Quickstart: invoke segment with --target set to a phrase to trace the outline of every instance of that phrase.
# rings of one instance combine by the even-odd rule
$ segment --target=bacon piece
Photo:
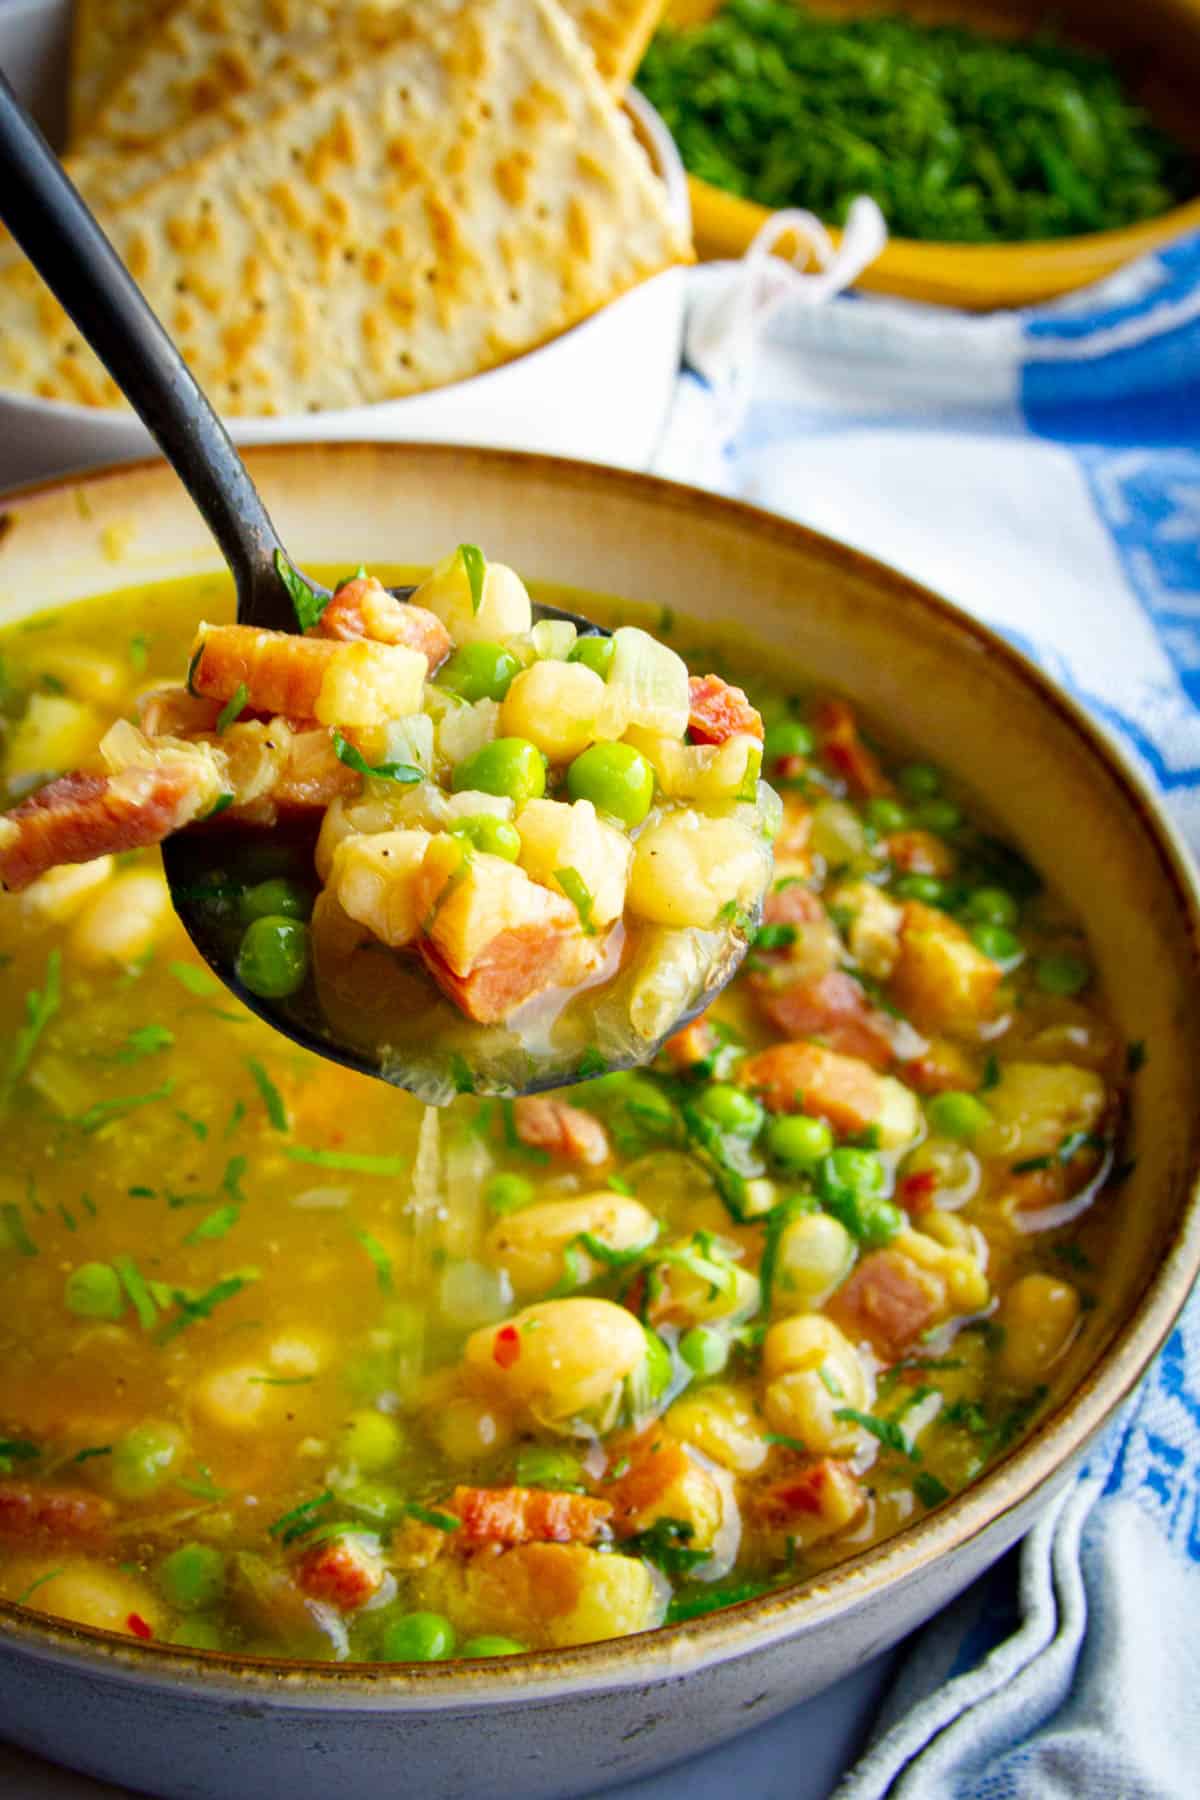
[[[0,1480],[0,1538],[48,1540],[99,1547],[108,1540],[114,1512],[112,1502],[83,1488],[41,1488],[29,1483]]]
[[[602,1123],[588,1112],[564,1102],[540,1096],[526,1096],[517,1099],[514,1106],[514,1118],[517,1135],[526,1146],[541,1148],[588,1167],[597,1167],[610,1159],[611,1151],[607,1133]]]
[[[479,1023],[490,1024],[502,1022],[527,1001],[551,986],[574,987],[594,965],[597,953],[576,926],[557,928],[534,924],[503,931],[489,943],[465,975],[454,970],[429,938],[421,939],[418,948],[430,976],[458,1009]]]
[[[656,1423],[635,1439],[614,1443],[609,1449],[617,1468],[627,1458],[629,1465],[616,1481],[605,1486],[605,1491],[612,1507],[612,1525],[618,1536],[638,1530],[642,1517],[659,1503],[675,1485],[687,1477],[695,1465],[680,1442]]]
[[[91,861],[103,855],[155,844],[194,819],[209,796],[209,783],[196,764],[166,762],[153,769],[130,768],[110,777],[76,773],[53,780],[0,819],[0,887],[19,892],[53,866]]]
[[[812,1044],[787,1043],[774,1046],[745,1061],[738,1072],[741,1083],[758,1094],[772,1112],[804,1112],[826,1118],[832,1127],[843,1135],[856,1135],[877,1121],[882,1105],[881,1077],[864,1061]]]
[[[303,1554],[296,1566],[295,1577],[300,1590],[310,1599],[327,1603],[344,1612],[357,1610],[373,1597],[383,1583],[384,1567],[373,1551],[360,1541],[347,1537],[315,1545]]]
[[[734,735],[750,735],[763,742],[764,728],[761,716],[751,704],[743,690],[727,683],[718,676],[712,674],[700,677],[689,677],[689,732],[694,743],[720,745]]]
[[[337,641],[300,636],[239,625],[206,626],[194,647],[188,684],[195,693],[228,702],[244,687],[246,705],[257,712],[299,719],[314,718],[321,688],[331,663],[342,648]]]
[[[832,1535],[845,1528],[861,1514],[866,1504],[866,1497],[862,1486],[844,1462],[828,1457],[818,1459],[758,1489],[753,1498],[751,1510],[756,1521],[767,1529],[787,1529],[809,1542]]]
[[[593,1542],[613,1510],[609,1502],[582,1495],[522,1487],[488,1488],[458,1486],[444,1508],[462,1521],[460,1530],[454,1534],[451,1548],[468,1549],[485,1542],[510,1546],[532,1542]]]
[[[933,1038],[922,1053],[903,1065],[901,1075],[906,1084],[922,1094],[934,1094],[947,1091],[974,1090],[978,1085],[979,1078],[975,1062],[966,1051],[949,1039]]]
[[[868,1338],[885,1359],[891,1361],[903,1355],[939,1317],[945,1297],[944,1286],[899,1251],[888,1249],[868,1253],[833,1298],[830,1309],[851,1337]]]
[[[759,1008],[769,1023],[790,1038],[816,1036],[843,1055],[859,1058],[878,1070],[887,1069],[893,1058],[891,1039],[883,1016],[870,1006],[860,984],[844,971],[835,969],[813,981],[797,981],[780,986],[764,983],[760,977],[750,977]]]
[[[765,898],[763,916],[765,923],[788,924],[797,927],[822,923],[826,917],[823,903],[818,895],[798,881],[792,881],[772,888]]]
[[[957,859],[952,849],[940,838],[933,833],[921,828],[892,833],[885,841],[889,858],[896,869],[906,873],[943,877],[951,876],[957,865]]]
[[[814,721],[822,758],[831,771],[845,779],[854,795],[859,798],[892,794],[895,788],[884,774],[875,755],[861,740],[853,709],[844,701],[830,698],[819,707]]]
[[[694,1021],[668,1039],[664,1046],[664,1054],[674,1069],[682,1073],[707,1063],[719,1047],[718,1037],[712,1026],[701,1018]]]
[[[896,1199],[912,1218],[917,1218],[934,1208],[938,1181],[937,1174],[932,1170],[913,1171],[901,1179],[896,1190]]]
[[[422,607],[399,601],[373,576],[353,578],[339,586],[325,607],[314,633],[320,637],[344,642],[364,638],[391,645],[403,645],[424,654],[431,674],[450,653],[452,641],[442,621],[432,612]]]

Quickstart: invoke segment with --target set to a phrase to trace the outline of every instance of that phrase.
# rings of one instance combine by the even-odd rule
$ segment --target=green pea
[[[1092,974],[1089,964],[1081,957],[1068,953],[1054,953],[1039,958],[1035,970],[1035,977],[1038,987],[1045,993],[1060,997],[1071,997],[1082,991],[1090,982]]]
[[[567,789],[571,800],[590,800],[599,812],[609,815],[629,827],[639,825],[648,814],[654,797],[655,775],[650,762],[632,746],[621,743],[595,743],[576,757],[567,770]]]
[[[1020,958],[1023,953],[1019,939],[1006,927],[981,922],[970,931],[971,938],[976,947],[995,962],[1007,963]]]
[[[763,1125],[765,1115],[763,1107],[753,1096],[730,1084],[718,1083],[706,1087],[697,1102],[698,1109],[726,1132],[739,1137],[754,1138]]]
[[[496,642],[477,642],[457,648],[439,670],[436,680],[437,685],[471,703],[486,699],[501,701],[516,675],[521,672],[523,665],[518,657]]]
[[[902,899],[919,901],[930,906],[945,906],[951,890],[943,880],[935,876],[920,874],[904,874],[893,883],[894,892]]]
[[[535,1196],[534,1186],[526,1177],[513,1173],[500,1173],[490,1179],[485,1190],[485,1199],[488,1210],[500,1217],[520,1210],[531,1203]]]
[[[106,1263],[90,1261],[74,1269],[67,1278],[64,1287],[64,1299],[68,1310],[77,1317],[115,1320],[123,1314],[125,1302],[120,1280],[115,1270]]]
[[[765,734],[764,755],[767,761],[771,762],[794,756],[807,757],[812,754],[814,747],[814,737],[810,729],[798,720],[786,718],[771,725]]]
[[[169,1479],[183,1452],[183,1437],[179,1429],[167,1423],[145,1422],[129,1431],[114,1444],[108,1467],[111,1484],[117,1495],[126,1500],[140,1500],[155,1494]]]
[[[680,1354],[686,1364],[698,1375],[706,1377],[720,1374],[728,1363],[729,1349],[727,1340],[721,1333],[708,1327],[699,1326],[690,1329],[684,1333],[679,1342]]]
[[[990,1122],[991,1116],[986,1106],[971,1093],[958,1091],[950,1091],[934,1095],[927,1103],[927,1116],[932,1127],[940,1135],[969,1143]]]
[[[187,1613],[204,1611],[216,1605],[225,1590],[226,1568],[224,1555],[215,1548],[196,1542],[188,1542],[169,1554],[157,1568],[157,1582],[167,1602],[176,1610]]]
[[[299,921],[279,916],[267,916],[256,919],[244,933],[236,960],[236,973],[245,988],[262,999],[278,999],[294,994],[303,986],[308,971],[309,947],[307,927]]]
[[[1010,927],[1016,924],[1019,914],[1019,902],[1009,893],[1000,887],[981,887],[971,892],[966,902],[965,910],[969,918],[981,923]]]
[[[488,814],[477,814],[457,821],[450,828],[451,835],[464,837],[482,852],[500,857],[508,862],[517,862],[521,849],[521,838],[515,826],[509,822]]]
[[[353,1412],[340,1432],[340,1446],[346,1460],[365,1473],[376,1473],[395,1463],[404,1451],[406,1441],[404,1431],[394,1419],[374,1409],[365,1408]]]
[[[673,1364],[670,1350],[656,1332],[647,1327],[645,1333],[647,1348],[646,1370],[648,1390],[652,1400],[657,1400],[670,1384],[673,1371]]]
[[[847,1147],[835,1150],[816,1166],[817,1192],[825,1209],[861,1242],[871,1248],[888,1242],[904,1224],[904,1214],[886,1196],[887,1174],[881,1159],[874,1152]]]
[[[607,679],[615,650],[613,637],[591,634],[579,638],[568,655],[567,662],[578,662],[589,668],[603,679]]]
[[[380,1660],[404,1662],[428,1662],[448,1659],[454,1652],[456,1637],[449,1620],[434,1612],[412,1612],[390,1622],[383,1629],[379,1643]],[[502,1654],[507,1652],[485,1652],[475,1654]]]
[[[897,780],[903,792],[914,801],[927,799],[939,793],[941,786],[940,772],[930,764],[918,762],[906,765],[898,771]]]
[[[183,1618],[170,1632],[166,1641],[174,1646],[198,1650],[220,1650],[223,1646],[223,1637],[219,1626],[212,1620],[199,1616]]]
[[[480,791],[512,799],[518,809],[532,799],[540,798],[545,793],[546,765],[541,752],[528,740],[516,737],[502,738],[489,742],[458,764],[453,771],[452,784],[454,791]]]
[[[527,1443],[518,1450],[515,1463],[515,1477],[518,1485],[560,1489],[582,1488],[584,1472],[578,1458],[568,1451],[554,1447]]]
[[[766,1147],[772,1159],[786,1169],[799,1171],[810,1169],[833,1150],[835,1136],[826,1121],[797,1114],[780,1116],[772,1120],[767,1132]]]
[[[908,811],[898,801],[886,796],[874,796],[867,801],[866,814],[869,824],[877,831],[885,835],[905,830],[910,823]]]
[[[460,1647],[458,1654],[460,1658],[486,1658],[507,1656],[525,1653],[527,1649],[526,1645],[517,1640],[499,1635],[481,1635],[467,1641]]]
[[[940,835],[950,834],[962,823],[962,811],[954,802],[942,797],[932,796],[920,801],[916,806],[914,815],[917,825]]]
[[[313,896],[300,883],[280,877],[262,881],[244,891],[238,899],[238,912],[243,923],[248,925],[261,918],[278,917],[307,921],[313,909]]]

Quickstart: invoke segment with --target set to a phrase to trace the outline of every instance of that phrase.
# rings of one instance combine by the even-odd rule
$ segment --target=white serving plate
[[[493,370],[443,388],[376,405],[281,418],[225,420],[239,445],[342,440],[452,442],[566,454],[627,468],[647,468],[665,422],[679,362],[685,299],[685,269],[667,269],[556,339]],[[149,435],[133,414],[0,394],[0,488],[70,470],[147,456],[155,450]],[[70,0],[0,0],[0,65],[52,134],[61,126]],[[628,109],[666,187],[674,219],[691,232],[686,173],[676,147],[660,118],[639,94],[630,93]]]

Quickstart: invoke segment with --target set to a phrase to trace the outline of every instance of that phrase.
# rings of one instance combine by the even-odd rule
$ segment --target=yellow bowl
[[[860,287],[905,298],[981,310],[1045,301],[1097,281],[1133,259],[1200,225],[1200,195],[1157,218],[1121,229],[1059,239],[1007,245],[963,245],[895,238],[860,280]],[[1135,96],[1174,137],[1200,152],[1200,115],[1194,101],[1200,86],[1200,0],[1058,0],[1052,9],[1054,22],[1067,40],[1112,54]],[[814,12],[843,17],[901,11],[926,23],[967,23],[998,36],[1025,36],[1048,18],[1044,0],[806,0]],[[741,256],[769,215],[768,209],[689,177],[697,252],[708,259]],[[692,24],[716,11],[721,0],[675,0],[667,16],[678,25]]]

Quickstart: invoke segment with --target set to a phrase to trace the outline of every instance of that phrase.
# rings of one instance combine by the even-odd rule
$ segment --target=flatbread
[[[104,101],[136,57],[147,38],[152,36],[179,0],[73,0],[68,106],[69,135],[77,142]]]
[[[633,78],[652,36],[666,9],[668,0],[562,0],[563,8],[573,19],[581,35],[593,52],[601,76],[615,93],[622,94]]]
[[[109,235],[218,408],[231,415],[274,416],[378,402],[458,380],[531,350],[690,251],[632,132],[556,0],[407,0],[386,49],[358,57],[356,69],[103,214]],[[26,262],[0,270],[0,385],[19,393],[100,406],[121,404],[118,393]]]
[[[363,0],[349,7],[341,0],[166,0],[80,0],[85,7],[157,8],[158,19],[148,21],[138,57],[127,56],[127,68],[100,106],[89,106],[87,126],[73,134],[73,146],[93,151],[137,151],[182,128],[204,113],[223,107],[309,52],[330,32],[349,33],[360,28],[369,39],[384,18],[404,8],[409,0]],[[600,74],[616,92],[624,92],[664,9],[665,0],[564,0],[564,8],[595,55]]]

